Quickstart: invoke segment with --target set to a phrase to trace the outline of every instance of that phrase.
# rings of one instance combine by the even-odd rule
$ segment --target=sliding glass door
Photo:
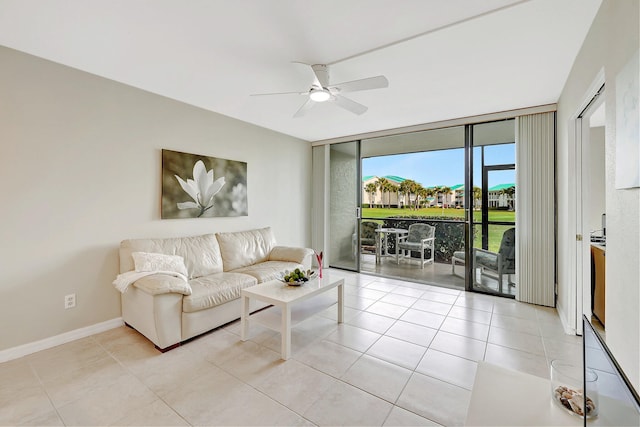
[[[329,147],[329,265],[333,267],[447,287],[507,296],[514,296],[517,275],[515,261],[515,120],[509,120],[461,126],[334,144]]]
[[[472,231],[470,238],[473,243],[469,254],[471,258],[469,282],[471,290],[505,296],[514,297],[517,278],[515,255],[515,228],[516,222],[515,199],[516,195],[515,164],[515,130],[514,119],[496,122],[473,125],[473,175],[473,188],[471,197],[474,201]]]
[[[460,289],[465,289],[465,267],[458,265],[453,271],[452,260],[455,253],[465,250],[465,207],[464,203],[465,175],[465,126],[453,127],[363,140],[361,146],[362,168],[361,195],[362,201],[362,217],[359,253],[361,272]]]
[[[359,260],[357,255],[358,235],[358,223],[360,199],[358,182],[359,178],[359,164],[360,160],[359,141],[331,144],[329,154],[329,226],[330,232],[328,265],[334,267],[355,271],[359,270]]]

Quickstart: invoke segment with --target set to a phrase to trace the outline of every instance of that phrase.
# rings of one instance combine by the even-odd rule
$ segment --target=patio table
[[[395,256],[396,263],[399,264],[399,252],[396,246],[395,254],[388,254],[388,237],[391,233],[396,236],[396,241],[397,243],[400,237],[408,234],[408,230],[404,229],[396,228],[379,228],[375,230],[376,236],[376,264],[380,263],[382,257],[391,257]]]

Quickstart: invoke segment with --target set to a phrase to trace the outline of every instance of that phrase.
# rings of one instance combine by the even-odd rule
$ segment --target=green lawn
[[[512,225],[489,225],[489,239],[488,250],[494,252],[498,252],[503,233],[508,229],[512,227]],[[477,248],[481,248],[482,246],[481,230],[478,230],[473,246]]]
[[[383,218],[399,216],[421,216],[444,217],[464,217],[464,210],[460,209],[424,208],[416,210],[393,208],[362,208],[362,218]],[[515,212],[503,210],[489,210],[489,221],[498,221],[515,222]],[[474,221],[481,222],[481,211],[474,211]]]
[[[464,209],[425,208],[417,210],[390,208],[362,208],[362,218],[377,218],[381,219],[389,217],[404,216],[418,216],[441,217],[455,217],[464,218]],[[489,250],[494,252],[498,251],[502,235],[507,229],[512,227],[512,225],[489,225]],[[511,212],[502,210],[489,210],[489,221],[496,221],[515,222],[516,217],[515,212]],[[481,230],[479,225],[474,242],[474,247],[480,248],[482,244]],[[481,212],[474,210],[474,221],[481,222]]]

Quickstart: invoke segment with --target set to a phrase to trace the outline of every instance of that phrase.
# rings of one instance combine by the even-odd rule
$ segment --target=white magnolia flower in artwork
[[[240,214],[244,214],[248,212],[247,199],[247,190],[246,186],[242,183],[238,183],[237,185],[233,187],[232,192],[232,207],[236,212]]]
[[[203,162],[200,160],[195,163],[193,170],[193,179],[187,179],[186,182],[177,175],[174,175],[182,188],[194,201],[177,203],[177,208],[181,210],[190,209],[200,209],[199,217],[201,217],[205,212],[213,207],[213,198],[221,189],[225,183],[225,178],[221,177],[214,181],[214,173],[213,169],[207,171]]]

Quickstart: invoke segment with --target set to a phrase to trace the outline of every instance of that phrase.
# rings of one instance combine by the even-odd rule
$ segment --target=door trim
[[[589,212],[587,208],[591,202],[589,179],[588,171],[590,167],[591,153],[590,125],[589,119],[594,111],[603,104],[605,87],[603,84],[577,118],[575,122],[577,142],[576,147],[576,190],[575,195],[576,199],[576,243],[575,247],[576,257],[576,334],[583,334],[583,324],[579,321],[583,316],[591,313],[591,293],[584,290],[591,288],[590,253],[590,232],[586,218]],[[577,236],[582,236],[581,241]]]
[[[564,236],[567,242],[566,253],[562,254],[558,253],[556,263],[560,263],[559,256],[567,256],[562,261],[567,267],[566,286],[568,306],[564,306],[556,295],[558,312],[566,332],[570,334],[582,333],[581,313],[582,309],[582,283],[578,284],[578,271],[582,271],[582,265],[578,266],[578,251],[576,239],[576,235],[581,234],[582,230],[578,228],[578,220],[582,214],[582,206],[579,202],[577,195],[582,193],[582,188],[577,173],[582,164],[578,165],[577,148],[582,142],[582,126],[578,121],[580,116],[589,105],[594,97],[605,83],[604,67],[598,73],[584,95],[583,100],[570,118],[568,124],[569,137],[568,142],[568,155],[567,171],[568,175],[567,188],[567,194],[570,198],[567,225]]]

